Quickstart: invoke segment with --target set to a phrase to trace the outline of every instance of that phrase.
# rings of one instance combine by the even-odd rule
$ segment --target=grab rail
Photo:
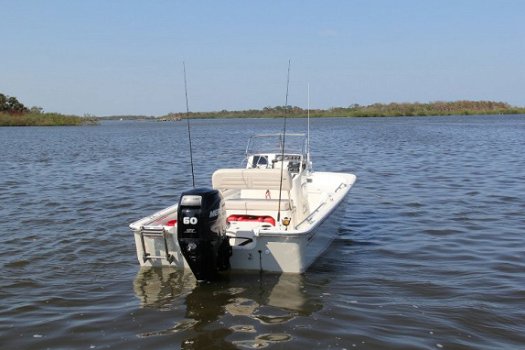
[[[296,224],[296,228],[297,228],[303,224],[307,221],[310,223],[311,223],[311,219],[318,211],[319,213],[320,208],[326,205],[327,203],[325,202],[323,202],[313,211],[302,221],[297,225]]]
[[[297,225],[296,224],[296,229],[307,221],[310,223],[311,223],[311,219],[313,215],[314,215],[319,211],[322,206],[326,205],[326,202],[324,201],[302,221]],[[347,185],[345,182],[341,182],[337,188],[335,189],[334,193],[336,193],[340,190],[347,187]],[[326,199],[332,199],[333,201],[333,198],[331,194],[328,194],[328,198]]]
[[[336,193],[341,189],[347,187],[347,184],[343,182],[341,182],[341,184],[336,188],[337,189],[333,192]]]

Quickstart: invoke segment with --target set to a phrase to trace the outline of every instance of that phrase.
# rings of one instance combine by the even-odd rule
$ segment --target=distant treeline
[[[55,113],[44,113],[42,107],[35,107],[27,108],[15,98],[0,93],[0,126],[35,126],[95,124],[97,120],[149,120],[153,119],[162,121],[171,120],[178,120],[189,117],[194,118],[279,118],[284,116],[291,117],[307,117],[307,110],[294,106],[280,106],[238,111],[230,111],[226,110],[210,112],[170,113],[160,117],[137,115],[123,115],[103,117],[86,116],[82,117]],[[310,117],[377,117],[400,116],[437,116],[450,115],[525,114],[525,107],[516,107],[504,102],[484,101],[465,101],[443,102],[438,101],[427,103],[394,103],[384,104],[378,103],[367,105],[354,104],[347,107],[339,107],[327,109],[310,109]]]
[[[29,109],[15,98],[0,93],[0,126],[57,126],[74,125],[91,124],[96,123],[95,118],[90,118],[68,115],[64,115],[57,113],[44,113],[42,107],[33,107]]]
[[[525,107],[515,107],[505,102],[483,101],[465,101],[443,102],[439,102],[421,103],[393,103],[385,104],[377,103],[369,105],[364,105],[354,104],[348,107],[339,107],[327,109],[314,109],[310,110],[310,117],[376,117],[399,116],[432,116],[455,115],[508,114],[525,114]],[[281,117],[285,115],[289,117],[306,117],[307,110],[294,106],[278,106],[276,107],[266,107],[261,110],[254,109],[239,111],[231,111],[225,110],[214,112],[192,112],[187,115],[191,118],[240,118],[244,117],[267,118],[274,118]],[[165,119],[175,119],[186,118],[187,113],[173,113],[169,115],[161,118]]]

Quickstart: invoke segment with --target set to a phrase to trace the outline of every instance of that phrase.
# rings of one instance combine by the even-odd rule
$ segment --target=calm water
[[[319,349],[525,349],[525,116],[394,118],[312,120],[313,163],[316,169],[357,173],[358,180],[348,199],[349,206],[337,242],[303,275],[232,275],[222,283],[197,286],[191,274],[166,269],[140,270],[128,223],[176,202],[179,193],[190,186],[185,123],[107,122],[95,127],[0,128],[0,349],[226,349],[230,348]],[[192,132],[198,185],[207,185],[214,168],[240,166],[248,136],[255,132],[278,132],[283,125],[280,120],[194,120]],[[305,120],[288,120],[288,131],[304,131]]]

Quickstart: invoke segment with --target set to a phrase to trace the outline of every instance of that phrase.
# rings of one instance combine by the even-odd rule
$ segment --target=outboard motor
[[[228,270],[230,266],[229,260],[232,250],[226,232],[227,223],[223,197],[218,190],[206,188],[198,188],[182,193],[178,207],[177,233],[179,245],[183,255],[198,281],[208,281],[215,280],[218,276],[218,271]]]

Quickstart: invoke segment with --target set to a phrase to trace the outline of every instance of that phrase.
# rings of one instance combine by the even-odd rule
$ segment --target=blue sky
[[[17,98],[27,106],[42,106],[44,110],[64,113],[102,115],[131,114],[159,115],[185,110],[182,61],[186,61],[190,107],[192,111],[234,110],[285,105],[287,63],[292,59],[289,104],[307,107],[307,85],[310,84],[312,109],[361,104],[469,99],[505,101],[518,106],[525,106],[525,0],[372,0],[222,1],[46,0],[0,0],[0,31],[2,35],[0,58],[0,92]]]

